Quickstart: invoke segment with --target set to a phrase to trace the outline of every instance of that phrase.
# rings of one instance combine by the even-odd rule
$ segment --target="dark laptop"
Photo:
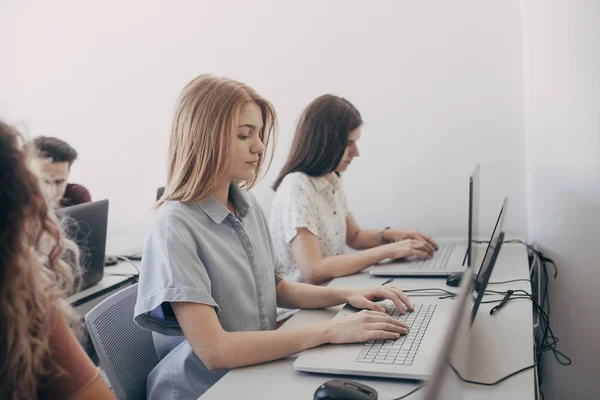
[[[82,276],[78,279],[77,283],[81,282],[79,289],[83,290],[98,283],[103,278],[108,217],[108,212],[109,200],[102,200],[100,201],[85,203],[56,210],[56,214],[61,222],[61,227],[68,238],[76,243],[79,249],[80,255],[80,262],[82,269]]]

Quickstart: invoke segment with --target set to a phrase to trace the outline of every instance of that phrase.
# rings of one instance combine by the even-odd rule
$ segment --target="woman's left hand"
[[[375,302],[389,299],[394,303],[401,314],[405,314],[405,306],[408,311],[413,311],[414,309],[407,295],[403,293],[400,289],[394,286],[380,286],[370,289],[351,289],[351,293],[347,297],[347,302],[355,308],[366,309],[383,312],[385,311],[384,307]]]
[[[413,239],[427,242],[436,250],[438,249],[438,245],[431,237],[416,230],[407,230],[401,229],[391,228],[384,231],[384,238],[388,240],[392,240],[396,242],[408,239]]]

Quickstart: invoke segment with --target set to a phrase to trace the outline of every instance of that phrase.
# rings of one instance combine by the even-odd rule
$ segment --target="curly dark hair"
[[[76,160],[78,155],[77,151],[64,141],[55,137],[39,136],[34,139],[34,144],[40,156],[51,158],[53,162],[68,162],[69,166]]]
[[[49,339],[54,319],[59,312],[74,327],[77,323],[77,317],[72,308],[64,301],[64,296],[73,288],[73,274],[71,268],[61,259],[68,245],[62,235],[55,216],[40,187],[36,176],[28,167],[30,149],[21,145],[23,140],[16,130],[0,121],[0,399],[21,400],[31,399],[37,390],[40,379],[61,372],[47,360],[50,352]]]

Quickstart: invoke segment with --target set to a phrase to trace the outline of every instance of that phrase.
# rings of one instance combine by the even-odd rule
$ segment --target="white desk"
[[[510,302],[493,316],[488,313],[494,304],[482,304],[473,327],[474,333],[472,372],[467,378],[473,380],[491,382],[522,368],[534,364],[534,347],[532,307],[528,300]],[[304,400],[311,399],[318,386],[327,380],[337,378],[332,375],[311,374],[295,371],[293,365],[296,355],[282,360],[259,365],[232,370],[202,396],[201,400],[244,399],[267,399]],[[494,387],[467,386],[466,399],[535,399],[536,388],[534,370],[528,370]],[[490,282],[529,278],[527,252],[523,245],[504,244],[490,280]],[[392,379],[347,377],[375,388],[381,400],[394,399],[418,387],[418,382]],[[289,329],[303,324],[331,320],[340,307],[321,310],[301,310],[279,329]],[[387,279],[375,277],[365,271],[359,274],[332,280],[330,286],[370,287],[380,284]],[[445,279],[433,278],[396,278],[394,284],[403,289],[431,288],[438,287],[458,291],[445,285]],[[489,289],[503,291],[510,289],[522,289],[531,292],[530,282],[514,282],[516,283],[490,285]],[[423,391],[411,395],[408,400],[419,399]],[[494,299],[487,295],[483,300]]]
[[[103,300],[111,295],[124,288],[135,283],[137,281],[131,277],[137,275],[138,271],[131,263],[120,261],[117,265],[105,267],[103,279],[96,284],[67,298],[67,301],[73,306],[80,317],[84,317],[86,313]],[[141,261],[131,261],[139,269]]]

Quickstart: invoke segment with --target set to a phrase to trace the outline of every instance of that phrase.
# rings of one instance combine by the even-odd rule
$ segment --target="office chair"
[[[157,188],[156,201],[160,200],[160,199],[164,193],[165,189],[165,187],[164,186]]]
[[[85,315],[85,322],[100,362],[118,399],[129,400],[139,400],[146,399],[146,388],[147,376],[159,362],[155,349],[151,333],[139,327],[133,320],[138,284],[135,284],[122,290],[101,302]]]

